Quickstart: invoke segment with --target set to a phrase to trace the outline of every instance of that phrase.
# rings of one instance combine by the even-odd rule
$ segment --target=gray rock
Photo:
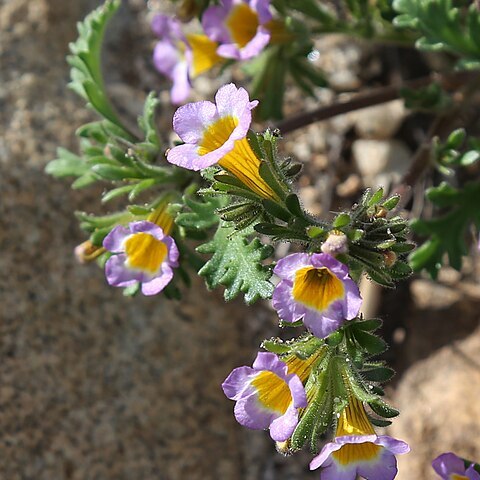
[[[352,152],[355,164],[363,180],[364,185],[372,187],[382,186],[388,189],[389,184],[398,182],[408,169],[411,160],[411,153],[408,148],[403,142],[394,139],[390,140],[379,140],[357,139],[352,146]]]
[[[356,131],[359,137],[369,139],[388,139],[395,135],[407,113],[405,109],[403,100],[400,99],[363,109],[350,113],[353,117]]]

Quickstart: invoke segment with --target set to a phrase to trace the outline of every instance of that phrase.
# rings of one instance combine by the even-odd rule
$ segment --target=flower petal
[[[287,256],[279,260],[276,265],[273,271],[276,275],[282,279],[290,280],[292,282],[294,281],[296,272],[299,269],[311,265],[310,259],[310,255],[306,253],[295,253]]]
[[[378,458],[367,461],[359,462],[357,469],[357,473],[361,476],[370,480],[393,480],[397,473],[397,461],[395,455],[384,449],[383,448]]]
[[[239,400],[243,395],[245,391],[249,386],[250,379],[256,373],[254,369],[250,367],[246,366],[242,366],[234,369],[225,380],[222,384],[222,388],[225,394],[229,399],[234,400]]]
[[[105,272],[107,281],[110,285],[118,287],[125,287],[133,285],[142,279],[142,273],[129,270],[125,265],[126,257],[123,253],[118,255],[114,255],[108,259],[105,265]]]
[[[190,144],[186,144],[182,145],[179,145],[169,150],[167,154],[167,161],[172,164],[191,170],[197,171],[215,164],[217,160],[205,159],[206,155],[202,156],[198,156],[197,146]]]
[[[171,42],[164,40],[165,41],[160,41],[155,45],[153,55],[153,62],[157,70],[171,80],[173,80],[174,69],[181,59],[178,50]]]
[[[278,414],[274,413],[262,408],[259,404],[256,392],[249,396],[241,399],[235,404],[234,413],[235,417],[240,424],[251,429],[267,429]]]
[[[285,414],[273,420],[270,426],[270,435],[273,440],[282,442],[287,440],[292,434],[296,427],[298,423],[298,410],[292,405],[287,410]]]
[[[257,371],[267,370],[276,373],[280,377],[284,379],[287,375],[288,369],[287,365],[278,358],[276,354],[269,352],[258,352],[257,356],[253,364],[253,368]]]
[[[131,234],[130,230],[122,225],[118,225],[110,231],[108,235],[104,238],[103,243],[103,247],[109,251],[115,253],[120,253],[125,251],[124,244],[125,238]]]
[[[170,266],[164,263],[162,266],[162,271],[160,275],[156,276],[150,280],[142,282],[141,290],[143,294],[148,296],[157,294],[165,288],[168,283],[172,280],[173,276],[173,272]]]
[[[438,473],[443,479],[448,480],[452,473],[463,475],[465,471],[465,466],[463,460],[450,451],[439,456],[432,461],[432,466],[436,473]]]
[[[209,101],[201,101],[187,104],[177,109],[173,118],[173,129],[184,142],[191,144],[195,144],[201,141],[207,126],[214,122],[217,118],[217,110],[215,104]]]
[[[221,43],[230,42],[230,36],[224,22],[232,6],[232,0],[223,0],[222,4],[208,7],[205,11],[202,17],[202,26],[205,33],[211,40]]]
[[[332,453],[340,449],[343,446],[334,442],[330,442],[325,445],[317,456],[311,461],[309,466],[310,470],[314,470],[322,466],[324,466]]]

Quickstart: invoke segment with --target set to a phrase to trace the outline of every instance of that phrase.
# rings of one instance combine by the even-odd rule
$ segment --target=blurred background
[[[240,299],[225,305],[220,292],[208,293],[201,279],[178,302],[158,297],[123,298],[121,291],[107,286],[102,271],[95,265],[79,266],[73,256],[74,247],[85,239],[72,213],[77,209],[98,213],[101,190],[70,191],[68,184],[44,174],[45,163],[54,158],[57,145],[76,150],[75,129],[94,116],[68,88],[68,69],[65,59],[69,42],[76,38],[76,23],[101,2],[92,0],[0,0],[0,479],[66,480],[289,479],[317,478],[319,473],[308,473],[309,453],[286,459],[276,453],[267,433],[247,431],[236,423],[232,414],[233,404],[224,397],[219,385],[234,367],[251,363],[262,339],[277,334],[276,317],[265,303],[246,308]],[[413,452],[399,459],[399,480],[435,479],[429,462],[440,453],[451,450],[464,457],[480,460],[480,291],[476,262],[470,259],[461,273],[445,268],[437,284],[425,278],[413,278],[394,291],[367,290],[368,310],[384,319],[383,335],[391,346],[385,357],[398,373],[386,391],[391,401],[401,412],[388,433],[409,442]],[[341,204],[355,198],[364,186],[390,183],[403,174],[410,157],[408,116],[398,101],[301,129],[285,137],[284,149],[307,165],[300,181],[300,194],[307,209],[325,215],[331,208],[329,197]],[[173,109],[168,105],[168,85],[154,70],[150,59],[154,40],[148,27],[148,9],[168,8],[165,3],[127,0],[113,21],[104,51],[106,82],[120,113],[134,121],[148,89],[163,90],[159,124],[168,139]],[[319,40],[317,57],[313,58],[343,90],[353,91],[374,81],[390,80],[407,58],[405,52],[363,44],[339,36]],[[287,115],[318,105],[293,91],[287,93]],[[197,80],[197,97],[209,96],[213,88],[206,78]],[[337,94],[324,89],[319,102],[330,103]],[[422,62],[414,57],[410,68],[422,70]]]

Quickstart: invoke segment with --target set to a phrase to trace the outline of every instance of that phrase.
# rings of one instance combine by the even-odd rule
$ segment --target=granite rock
[[[307,460],[283,462],[265,432],[247,432],[235,422],[232,413],[233,403],[225,398],[219,386],[233,367],[251,362],[261,339],[275,328],[274,316],[260,307],[247,309],[240,300],[226,306],[218,293],[208,294],[202,281],[197,280],[181,301],[170,302],[161,297],[126,299],[119,290],[107,286],[102,271],[95,265],[80,266],[74,261],[73,248],[85,239],[73,215],[74,210],[99,211],[100,187],[78,192],[70,191],[67,182],[51,179],[43,172],[45,164],[54,157],[57,145],[76,150],[75,128],[94,117],[67,88],[68,70],[65,60],[68,42],[76,38],[75,23],[100,2],[91,0],[68,2],[57,0],[13,0],[0,3],[0,128],[3,132],[0,147],[0,330],[0,446],[0,479],[70,480],[249,479],[269,478],[271,471],[301,472],[306,468]],[[119,102],[125,99],[127,116],[141,103],[128,89],[141,90],[146,77],[138,72],[145,68],[147,76],[150,43],[144,42],[140,54],[129,49],[150,34],[144,17],[133,15],[145,8],[145,2],[126,1],[113,26],[105,54],[108,80],[126,87],[113,89]],[[170,110],[164,106],[161,122],[171,122]]]

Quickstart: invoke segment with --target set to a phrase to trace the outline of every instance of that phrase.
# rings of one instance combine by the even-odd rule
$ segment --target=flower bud
[[[339,254],[343,254],[348,252],[348,240],[346,235],[342,231],[333,230],[329,235],[326,240],[321,247],[322,252],[330,255],[335,256]]]

